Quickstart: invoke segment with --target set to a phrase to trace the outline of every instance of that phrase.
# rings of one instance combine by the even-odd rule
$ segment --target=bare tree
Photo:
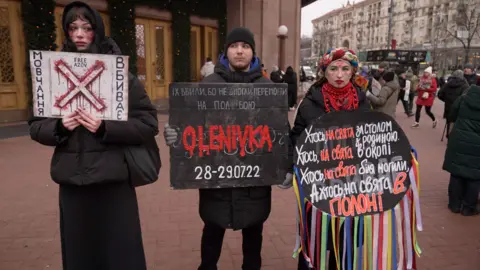
[[[300,41],[300,48],[302,49],[306,48],[310,48],[312,43],[312,37],[304,35],[302,35]]]
[[[449,36],[446,30],[447,28],[447,22],[443,18],[443,14],[437,14],[434,18],[433,25],[431,33],[432,57],[432,67],[438,65],[440,56],[445,53],[446,43],[449,37]],[[443,53],[442,51],[441,47],[443,49]]]
[[[329,48],[333,47],[334,43],[334,35],[332,30],[324,26],[320,27],[315,27],[313,35],[312,52],[312,54],[317,55],[319,55],[325,53]]]
[[[475,35],[479,36],[480,15],[477,9],[477,5],[468,5],[463,1],[458,4],[456,11],[457,11],[455,24],[449,28],[448,25],[445,28],[446,33],[453,38],[457,40],[463,45],[464,51],[464,64],[468,63],[472,40],[474,39]]]

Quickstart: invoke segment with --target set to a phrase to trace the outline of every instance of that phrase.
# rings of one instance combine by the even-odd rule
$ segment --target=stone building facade
[[[286,43],[285,62],[286,66],[291,65],[297,70],[299,65],[300,45],[300,14],[301,7],[310,3],[315,0],[217,0],[226,2],[227,18],[227,30],[240,26],[249,27],[255,35],[257,53],[267,69],[271,70],[271,65],[278,64],[279,50],[279,44],[277,36],[277,30],[280,25],[286,25],[289,29]],[[138,77],[143,83],[150,97],[158,104],[168,104],[168,85],[174,80],[172,38],[175,34],[172,30],[172,14],[167,10],[157,9],[147,5],[137,4],[135,8],[136,54],[137,59],[136,63]],[[25,40],[25,35],[22,28],[22,0],[0,0],[0,123],[26,120],[28,115],[28,98],[30,94],[25,69],[26,57],[26,47],[29,41]],[[190,71],[191,81],[200,81],[200,69],[204,62],[206,57],[211,56],[214,60],[223,49],[218,46],[219,34],[219,21],[209,18],[190,15]],[[57,0],[54,12],[55,17],[56,33],[56,44],[61,45],[65,37],[60,29],[63,6],[73,1],[67,0]],[[106,26],[106,34],[110,35],[110,27],[109,8],[107,0],[82,0],[101,12],[102,17]]]
[[[479,13],[480,0],[365,0],[358,3],[349,2],[342,8],[334,10],[312,21],[314,28],[312,47],[312,55],[317,55],[331,47],[345,46],[359,52],[369,50],[388,49],[392,44],[392,40],[395,40],[396,49],[412,50],[428,50],[432,52],[432,57],[437,56],[436,62],[440,66],[456,65],[458,63],[463,63],[463,44],[441,29],[456,29],[456,23],[459,18],[457,7],[462,3],[466,4],[469,13],[475,7]],[[480,35],[476,34],[472,41],[472,50],[469,61],[480,66]],[[477,19],[478,15],[473,19]]]

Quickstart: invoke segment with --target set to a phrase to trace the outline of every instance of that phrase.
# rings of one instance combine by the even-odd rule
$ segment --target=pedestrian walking
[[[424,108],[427,115],[432,119],[433,123],[433,128],[436,128],[437,124],[437,120],[431,111],[436,95],[437,87],[436,79],[432,75],[432,67],[428,67],[424,72],[419,82],[417,89],[418,95],[416,103],[417,106],[415,116],[415,123],[411,126],[414,128],[418,128],[420,119],[421,113],[422,108]]]
[[[464,77],[464,74],[462,70],[457,70],[449,77],[448,81],[440,90],[437,97],[445,103],[444,110],[443,118],[447,120],[446,133],[446,137],[449,138],[449,134],[453,127],[453,123],[450,117],[450,114],[452,106],[458,97],[460,97],[469,87],[468,83]]]

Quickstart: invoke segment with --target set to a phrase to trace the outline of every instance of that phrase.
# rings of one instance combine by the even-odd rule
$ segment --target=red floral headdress
[[[356,72],[358,68],[358,58],[354,51],[346,48],[332,48],[326,53],[325,53],[323,57],[319,60],[319,65],[322,69],[324,71],[326,70],[327,66],[333,62],[334,61],[341,59],[346,61],[350,63],[354,69],[353,73],[357,73]]]

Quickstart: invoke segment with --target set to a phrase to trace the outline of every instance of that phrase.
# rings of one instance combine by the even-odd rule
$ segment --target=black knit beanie
[[[254,35],[249,29],[242,27],[237,27],[239,28],[234,28],[227,36],[224,50],[226,52],[228,48],[232,43],[239,42],[243,42],[248,44],[251,46],[254,56],[255,54],[255,44]]]

